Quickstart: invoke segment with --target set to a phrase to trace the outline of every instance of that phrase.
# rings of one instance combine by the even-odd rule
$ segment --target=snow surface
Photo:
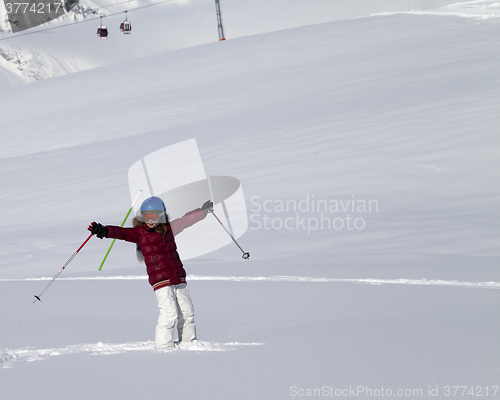
[[[2,306],[0,365],[2,399],[123,399],[156,398],[201,399],[278,399],[294,397],[335,397],[335,390],[357,388],[359,397],[375,398],[381,390],[410,390],[406,398],[445,398],[445,386],[459,385],[490,393],[500,384],[499,161],[499,96],[498,19],[436,14],[409,12],[345,20],[245,37],[132,60],[29,84],[1,92],[2,140],[0,155],[3,218],[0,245],[0,299]],[[195,308],[199,342],[162,353],[151,349],[157,315],[156,301],[132,245],[117,241],[102,271],[96,271],[110,242],[92,238],[36,304],[33,299],[89,235],[86,228],[91,220],[118,225],[131,204],[126,171],[141,157],[163,147],[196,137],[207,174],[234,176],[241,181],[248,207],[249,229],[238,241],[252,256],[246,262],[234,245],[184,263]],[[495,11],[497,2],[480,2]]]
[[[217,24],[213,0],[142,0],[118,1],[82,0],[69,14],[43,25],[13,35],[8,24],[4,4],[0,1],[0,90],[31,82],[52,78],[66,74],[188,47],[218,41]],[[253,0],[249,2],[238,0],[224,0],[221,5],[225,34],[229,39],[295,27],[352,18],[357,16],[383,12],[436,12],[435,8],[454,4],[453,0],[341,0]],[[95,35],[100,22],[99,15],[105,15],[103,22],[109,29],[108,40],[98,40]],[[132,35],[122,35],[118,29],[125,16],[125,10],[132,25]],[[494,10],[495,4],[489,3],[485,10]],[[437,11],[457,14],[457,9]],[[482,6],[466,6],[478,9]]]

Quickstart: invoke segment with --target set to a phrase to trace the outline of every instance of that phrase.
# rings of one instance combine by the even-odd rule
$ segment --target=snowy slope
[[[499,385],[498,212],[499,85],[498,38],[499,20],[405,13],[342,21],[263,34],[146,57],[6,90],[1,100],[3,141],[0,152],[3,219],[0,246],[0,277],[3,323],[0,333],[1,391],[11,399],[40,398],[110,399],[165,398],[194,399],[279,399],[299,396],[299,390],[334,389],[423,390],[407,397],[430,398],[431,388],[444,398],[446,385],[465,385],[491,392]],[[117,242],[102,272],[96,270],[110,242],[92,239],[36,306],[30,303],[48,280],[25,280],[52,276],[86,238],[88,222],[119,223],[130,205],[126,171],[139,158],[154,150],[195,137],[208,174],[240,178],[247,202],[250,229],[239,241],[252,255],[244,262],[234,245],[186,263],[201,344],[163,354],[150,350],[157,310],[154,297],[131,245]],[[329,209],[318,211],[318,200],[325,200]],[[331,226],[333,220],[344,222],[342,229]],[[303,204],[296,212],[285,205]]]
[[[213,0],[161,0],[108,1],[82,0],[68,15],[38,27],[13,35],[8,24],[4,5],[0,2],[0,90],[27,83],[146,56],[217,41],[217,25]],[[230,39],[300,26],[351,18],[378,12],[402,12],[408,9],[428,11],[451,4],[453,0],[409,0],[405,3],[398,0],[358,0],[354,2],[347,0],[313,0],[306,2],[302,0],[254,0],[248,3],[237,0],[224,0],[221,5],[226,36]],[[109,29],[109,40],[98,40],[95,33],[100,23],[99,15],[105,15],[103,22]],[[118,29],[126,11],[133,28],[131,35],[121,35]]]
[[[104,2],[108,7],[102,7],[103,2],[97,2],[89,0],[81,3],[67,15],[46,24],[16,34],[12,34],[7,23],[3,18],[3,31],[0,35],[1,62],[0,79],[10,79],[12,83],[2,83],[0,90],[22,83],[51,78],[62,75],[148,55],[167,51],[165,18],[169,19],[172,11],[180,9],[180,15],[186,2],[163,2],[151,8],[152,2],[145,0],[135,0],[131,3],[121,2],[117,5],[110,5],[114,2]],[[119,31],[120,22],[125,19],[124,11],[131,9],[128,16],[133,23],[133,35],[122,35]],[[97,28],[100,24],[99,15],[110,16],[103,19],[103,24],[109,27],[110,34],[109,39],[100,41],[96,37]],[[0,8],[0,15],[4,15],[3,4]],[[156,29],[147,28],[148,24]]]

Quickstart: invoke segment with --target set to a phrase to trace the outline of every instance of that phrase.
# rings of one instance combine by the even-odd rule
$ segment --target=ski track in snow
[[[108,343],[82,344],[59,348],[43,349],[36,349],[28,347],[17,349],[4,349],[0,350],[0,366],[3,368],[12,368],[13,364],[17,362],[30,362],[44,360],[56,356],[81,353],[90,353],[90,355],[106,355],[121,354],[132,351],[153,351],[156,353],[167,353],[184,350],[191,351],[226,351],[233,350],[238,346],[261,346],[265,343],[241,343],[237,342],[221,343],[209,341],[199,341],[195,343],[176,343],[175,348],[158,351],[154,351],[154,341],[144,341],[146,342]]]
[[[378,285],[388,284],[411,285],[436,286],[462,287],[495,289],[500,289],[500,282],[468,282],[452,280],[419,279],[397,278],[399,279],[351,278],[327,278],[315,277],[293,276],[260,276],[252,277],[230,276],[214,276],[188,275],[186,280],[197,281],[222,281],[245,282],[315,282],[348,283]],[[147,275],[132,275],[128,276],[106,276],[74,277],[58,278],[59,281],[65,280],[70,281],[101,280],[147,280]],[[50,281],[52,277],[38,277],[36,278],[24,278],[0,279],[0,282],[39,281]]]

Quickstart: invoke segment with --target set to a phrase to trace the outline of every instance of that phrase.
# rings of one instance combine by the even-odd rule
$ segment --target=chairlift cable
[[[129,1],[124,1],[117,3],[110,3],[103,5],[99,5],[98,9],[99,8],[104,8],[111,7],[122,4],[134,2],[132,1],[138,1],[136,0],[127,0]]]

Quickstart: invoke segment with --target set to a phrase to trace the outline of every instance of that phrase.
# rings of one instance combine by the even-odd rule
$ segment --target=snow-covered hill
[[[12,35],[6,16],[4,4],[0,2],[0,90],[43,79],[48,79],[67,74],[146,56],[218,41],[214,0],[137,0],[122,2],[82,0],[69,14],[38,27]],[[486,18],[498,15],[498,6],[491,2],[476,1],[454,4],[452,0],[410,0],[403,2],[399,0],[358,0],[354,2],[346,0],[314,0],[306,2],[302,0],[255,0],[251,2],[242,2],[238,0],[226,0],[221,3],[226,36],[230,39],[284,29],[378,13],[402,12],[470,16]],[[101,14],[105,16],[102,23],[109,28],[110,35],[108,40],[98,40],[95,35]],[[126,11],[134,29],[132,35],[121,35],[118,29]]]
[[[175,397],[181,399],[280,399],[320,392],[322,397],[346,397],[354,387],[359,397],[374,398],[390,389],[392,397],[443,398],[449,385],[467,385],[468,391],[492,394],[499,383],[499,212],[499,76],[498,41],[499,19],[453,15],[415,15],[410,12],[333,22],[234,39],[131,60],[5,90],[0,101],[2,116],[1,176],[0,293],[3,321],[0,335],[1,393],[11,399],[39,398],[64,399],[126,399]],[[118,225],[131,203],[126,172],[140,158],[160,148],[195,137],[208,175],[228,175],[240,179],[248,207],[249,229],[239,242],[252,256],[247,262],[233,245],[185,263],[198,326],[199,345],[163,353],[150,350],[156,316],[156,301],[130,244],[117,242],[101,273],[97,270],[110,241],[91,239],[36,306],[31,301],[85,239],[90,220]]]

